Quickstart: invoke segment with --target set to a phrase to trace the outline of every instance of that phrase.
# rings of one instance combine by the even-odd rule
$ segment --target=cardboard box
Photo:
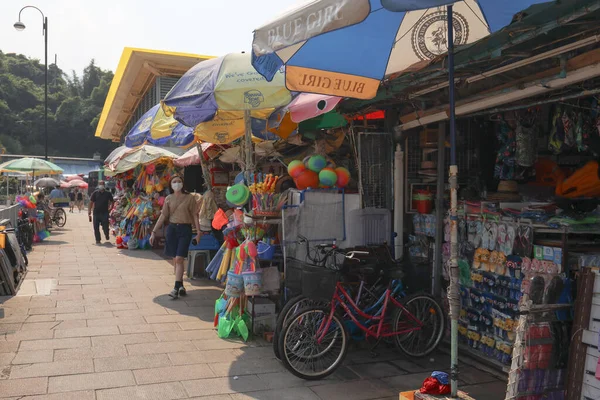
[[[275,315],[276,311],[275,303],[270,300],[266,298],[258,297],[253,298],[248,298],[247,311],[248,315],[252,316],[253,308],[255,316]]]
[[[562,263],[563,249],[558,247],[541,246],[535,245],[534,248],[534,258],[541,260],[551,261],[559,265],[563,264]]]
[[[414,391],[409,391],[401,392],[399,398],[399,400],[414,400],[414,395],[415,391],[413,390]]]

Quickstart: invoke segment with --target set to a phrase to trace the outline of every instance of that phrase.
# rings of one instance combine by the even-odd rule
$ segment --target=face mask
[[[183,183],[179,182],[174,182],[172,185],[174,191],[177,192],[181,191],[183,187]]]
[[[100,191],[104,191],[105,190],[105,186],[101,185],[99,185],[98,188]]]

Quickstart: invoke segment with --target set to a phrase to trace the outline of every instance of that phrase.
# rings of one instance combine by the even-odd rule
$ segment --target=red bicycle
[[[312,269],[308,272],[309,277],[305,279],[313,282],[306,286],[311,288],[309,296],[319,293],[318,299],[322,300],[325,294],[333,288],[330,305],[325,307],[313,305],[302,308],[287,320],[278,338],[278,346],[282,361],[288,370],[298,377],[309,380],[321,379],[333,373],[342,363],[346,355],[350,339],[348,329],[357,328],[364,332],[365,336],[377,339],[394,337],[396,347],[412,357],[423,357],[434,351],[440,343],[444,333],[445,318],[441,307],[432,296],[424,294],[411,295],[398,300],[392,296],[393,289],[400,281],[403,272],[398,269],[382,271],[390,280],[387,288],[379,300],[380,307],[370,306],[367,312],[359,308],[347,291],[338,274],[323,269],[319,270]],[[339,307],[344,313],[337,313]]]

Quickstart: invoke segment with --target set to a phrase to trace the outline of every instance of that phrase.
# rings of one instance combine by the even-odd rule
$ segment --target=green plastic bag
[[[230,335],[234,327],[234,320],[231,319],[231,315],[227,315],[229,316],[223,316],[219,317],[217,333],[218,333],[218,337],[223,338],[229,338]]]
[[[247,324],[247,317],[245,314],[242,316],[238,316],[236,319],[235,324],[235,328],[240,337],[241,336],[244,341],[247,341],[249,336],[249,332]]]

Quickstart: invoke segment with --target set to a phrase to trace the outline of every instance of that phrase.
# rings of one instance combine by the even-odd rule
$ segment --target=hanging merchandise
[[[279,216],[283,206],[287,200],[287,192],[281,193],[275,193],[276,187],[279,177],[271,174],[264,175],[262,174],[252,174],[251,179],[256,183],[252,183],[249,188],[252,195],[252,213],[256,216]]]
[[[496,159],[496,164],[494,174],[496,178],[504,180],[510,180],[514,179],[515,173],[515,156],[516,146],[515,133],[506,121],[501,121],[496,133],[497,139],[500,144]]]
[[[110,211],[110,222],[112,226],[112,230],[116,237],[117,248],[134,250],[150,249],[152,246],[149,241],[153,226],[160,216],[161,208],[164,203],[169,180],[176,172],[171,161],[140,165],[135,168],[115,176],[116,186],[119,190],[119,194],[115,198],[114,208]],[[127,182],[133,181],[131,187],[127,189]]]
[[[531,167],[534,165],[536,158],[536,148],[537,126],[529,127],[524,126],[521,122],[518,122],[515,132],[516,136],[516,152],[515,157],[517,165],[524,167]]]
[[[600,197],[600,164],[596,161],[591,161],[574,173],[568,178],[559,182],[556,187],[556,195],[569,198],[590,197]]]
[[[292,177],[297,188],[301,190],[321,188],[343,188],[348,185],[350,178],[350,173],[345,167],[336,167],[334,162],[320,155],[313,155],[305,158],[304,161],[296,160],[291,161],[288,165],[288,174]]]
[[[246,185],[242,183],[239,183],[228,188],[226,193],[226,197],[228,204],[232,207],[243,207],[248,201],[250,197],[250,191]]]

